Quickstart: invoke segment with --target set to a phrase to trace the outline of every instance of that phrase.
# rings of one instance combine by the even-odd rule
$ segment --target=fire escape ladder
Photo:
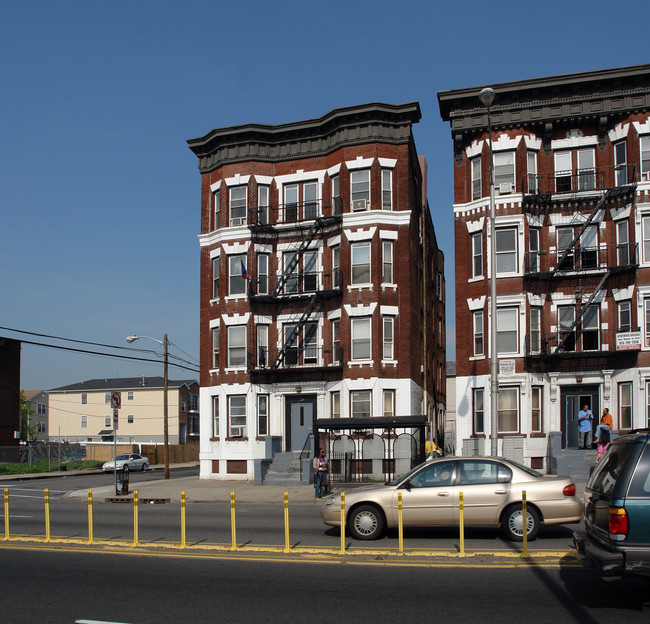
[[[284,359],[287,349],[293,345],[301,330],[319,301],[319,293],[314,293],[309,302],[307,307],[298,321],[294,326],[291,332],[286,338],[282,347],[271,367],[275,369],[278,368]]]
[[[561,255],[557,261],[551,277],[555,276],[559,269],[563,264],[569,253],[573,252],[575,247],[582,235],[609,198],[611,193],[611,189],[604,193],[594,207],[587,220],[584,222],[579,231],[568,246],[563,250]]]
[[[295,251],[293,257],[278,280],[271,296],[275,297],[282,291],[287,281],[298,264],[302,256],[317,233],[323,226],[323,221],[319,218],[314,221],[305,237]]]
[[[564,349],[566,341],[578,325],[586,313],[589,307],[602,288],[611,273],[611,267],[605,273],[585,304],[581,308],[579,314],[577,315],[570,328],[564,332],[564,335],[560,343],[557,348],[558,352]]]

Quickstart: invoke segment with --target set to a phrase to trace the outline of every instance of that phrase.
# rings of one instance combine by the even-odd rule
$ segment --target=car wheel
[[[129,470],[129,465],[125,463],[123,466],[122,470],[125,472],[128,472]]]
[[[513,541],[523,541],[523,513],[520,505],[514,505],[505,510],[502,521],[502,525],[505,533],[508,538]],[[528,539],[533,539],[536,535],[539,529],[540,521],[538,512],[532,506],[527,506],[526,513],[526,517],[527,535]]]
[[[385,522],[383,515],[380,509],[373,505],[361,505],[354,509],[349,518],[348,524],[351,535],[355,538],[361,540],[370,540],[379,538],[383,534]]]
[[[146,462],[144,464],[143,462],[142,468],[142,472],[145,472],[148,466]]]

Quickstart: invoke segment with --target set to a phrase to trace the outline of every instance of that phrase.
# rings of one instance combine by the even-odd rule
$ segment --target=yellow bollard
[[[522,522],[523,544],[523,550],[522,555],[527,558],[528,556],[527,517],[526,492],[525,489],[522,493]]]
[[[341,494],[341,529],[340,534],[341,532],[340,554],[345,554],[345,524],[346,526],[345,517],[345,494],[343,491]]]
[[[284,552],[286,553],[290,552],[289,521],[289,513],[288,496],[288,492],[284,492],[284,513],[285,535],[285,545]]]
[[[49,498],[49,489],[46,488],[44,491],[45,509],[45,519],[46,533],[46,537],[45,541],[50,543],[51,539],[50,519]]]
[[[402,492],[398,492],[398,532],[399,550],[399,554],[403,554],[403,513]]]
[[[235,504],[235,492],[231,490],[231,529],[232,541],[230,550],[234,551],[237,550],[236,539],[236,527]]]
[[[459,494],[459,517],[460,539],[460,555],[464,556],[465,553],[464,548],[464,511],[463,494],[461,491]]]
[[[183,490],[181,493],[181,542],[180,546],[182,549],[186,548],[186,506],[185,493]]]
[[[10,540],[9,511],[9,492],[8,488],[4,488],[4,509],[5,531],[5,535],[4,540]]]
[[[135,547],[139,546],[138,521],[138,491],[134,490],[133,506],[134,531],[134,535],[133,546]]]
[[[93,510],[92,506],[93,502],[92,497],[92,491],[90,488],[88,491],[88,543],[93,545]]]

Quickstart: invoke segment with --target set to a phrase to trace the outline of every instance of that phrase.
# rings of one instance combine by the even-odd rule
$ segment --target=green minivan
[[[595,467],[586,486],[584,506],[585,531],[575,531],[573,536],[578,558],[584,566],[598,568],[602,576],[639,576],[650,577],[650,429],[640,429],[615,439]]]

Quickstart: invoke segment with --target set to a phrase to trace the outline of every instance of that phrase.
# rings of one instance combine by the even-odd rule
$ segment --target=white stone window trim
[[[370,169],[376,157],[365,158],[358,156],[355,160],[349,161],[345,161],[346,166],[348,170]]]
[[[510,138],[507,134],[504,133],[499,135],[496,141],[493,141],[493,152],[510,151],[516,151],[521,141],[522,137],[521,135],[514,138]]]
[[[530,133],[530,134],[524,136],[525,145],[527,150],[535,151],[539,151],[542,146],[542,139],[538,138],[534,134]]]
[[[340,163],[331,167],[326,170],[328,175],[330,178],[339,175],[341,167],[341,163]]]
[[[372,227],[368,229],[361,228],[354,231],[348,229],[344,230],[344,234],[349,242],[358,242],[370,240],[374,237],[375,232],[377,231],[377,227]]]
[[[467,221],[466,224],[467,230],[469,234],[473,234],[483,230],[485,222],[485,217],[482,217],[477,220],[471,221]]]
[[[226,327],[240,325],[247,325],[251,315],[249,311],[248,313],[242,314],[222,315],[223,322]]]
[[[270,186],[272,183],[274,179],[272,176],[254,175],[253,177],[258,185]]]
[[[396,165],[397,159],[383,158],[379,157],[378,160],[380,164],[381,168],[388,169],[394,169]]]
[[[551,148],[553,151],[558,150],[568,150],[583,147],[595,147],[598,143],[598,139],[597,135],[590,135],[586,136],[572,136],[562,139],[555,139],[551,141]]]
[[[354,306],[347,304],[344,305],[344,308],[348,317],[372,316],[378,304],[374,302],[368,305],[359,304]]]
[[[223,179],[227,187],[244,186],[248,185],[249,181],[251,177],[250,175],[246,175],[236,174],[235,176]]]
[[[213,183],[210,185],[210,189],[211,193],[213,193],[219,190],[220,190],[220,188],[222,180],[218,180],[217,182]]]
[[[630,127],[630,122],[624,124],[620,123],[616,124],[615,127],[608,132],[608,137],[611,143],[620,141],[626,139],[628,135]]]

